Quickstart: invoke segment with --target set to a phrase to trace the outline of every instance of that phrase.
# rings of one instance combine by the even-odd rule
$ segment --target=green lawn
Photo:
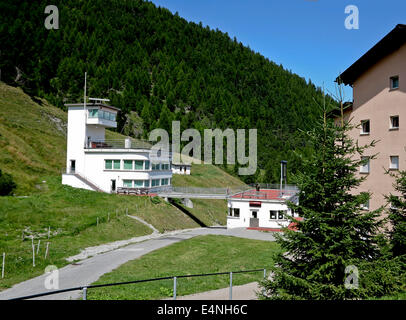
[[[138,259],[128,262],[117,269],[101,277],[95,284],[119,282],[178,275],[196,274],[266,268],[272,265],[272,255],[279,250],[278,244],[271,242],[245,239],[233,237],[209,235],[194,238],[176,243],[145,255]],[[88,289],[88,299],[143,299],[157,299],[173,296],[173,279],[160,281],[134,284],[103,288]],[[182,278],[177,280],[177,295],[184,295],[227,287],[229,283],[229,275],[221,275],[193,278]],[[256,273],[238,274],[233,275],[233,285],[239,285],[263,279],[263,272]]]
[[[77,254],[84,248],[114,241],[126,239],[151,233],[149,228],[135,220],[125,216],[127,209],[129,214],[142,217],[161,231],[198,227],[196,223],[172,206],[161,199],[152,200],[148,197],[124,196],[94,192],[61,185],[61,177],[43,177],[41,184],[42,192],[33,194],[27,197],[0,197],[0,256],[5,251],[6,257],[5,279],[0,279],[0,290],[43,273],[46,266],[53,263],[59,267],[67,264],[65,258]],[[32,267],[32,257],[31,234],[36,245],[41,240],[39,253],[36,259],[36,266]],[[51,230],[49,259],[44,259],[45,245],[48,241],[47,232],[49,226]],[[23,229],[26,240],[22,241]]]

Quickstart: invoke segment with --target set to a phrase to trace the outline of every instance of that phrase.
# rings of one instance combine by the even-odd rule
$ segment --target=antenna
[[[85,133],[84,138],[84,145],[86,148],[86,137],[87,133],[86,126],[87,119],[86,104],[86,84],[87,72],[85,72],[85,76],[84,89],[84,121],[84,129]]]
[[[287,162],[286,160],[282,160],[281,163],[281,170],[280,187],[280,197],[282,197],[283,193],[283,182],[285,183],[285,187],[286,189],[287,179]]]

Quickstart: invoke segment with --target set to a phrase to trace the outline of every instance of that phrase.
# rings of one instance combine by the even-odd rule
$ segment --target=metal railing
[[[266,279],[266,268],[261,269],[243,270],[238,271],[224,272],[211,273],[201,274],[188,275],[170,276],[157,278],[153,278],[141,280],[128,281],[95,285],[91,285],[75,287],[36,294],[18,297],[9,300],[21,300],[37,298],[51,295],[74,291],[82,291],[82,299],[87,301],[87,295],[88,289],[98,288],[132,284],[150,282],[156,281],[173,279],[173,299],[176,300],[177,296],[177,280],[181,278],[186,278],[199,277],[221,275],[229,275],[230,279],[229,286],[229,300],[232,300],[233,274],[237,274],[246,273],[263,272],[263,278]]]
[[[141,140],[129,139],[104,139],[100,140],[92,140],[88,142],[85,146],[86,149],[151,149],[151,145],[149,142]]]

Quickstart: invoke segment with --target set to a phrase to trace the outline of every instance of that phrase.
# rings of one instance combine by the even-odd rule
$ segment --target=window
[[[133,170],[133,161],[131,160],[124,160],[124,170]]]
[[[115,121],[115,114],[114,113],[110,113],[109,117],[110,115],[110,119],[108,120],[112,121]]]
[[[270,213],[270,219],[272,220],[276,220],[277,216],[277,211],[271,210]]]
[[[116,170],[120,170],[121,165],[120,167],[120,165],[121,161],[119,160],[113,160],[113,168]]]
[[[134,180],[134,187],[138,188],[143,187],[143,180]]]
[[[390,88],[391,90],[398,89],[399,87],[399,76],[394,76],[390,78]]]
[[[161,185],[168,185],[168,180],[166,177],[165,179],[161,179]]]
[[[369,173],[370,171],[370,161],[369,157],[362,157],[361,160],[362,161],[364,162],[362,163],[360,169],[360,173]]]
[[[164,170],[169,170],[169,164],[161,164],[161,169]]]
[[[98,115],[98,109],[89,109],[89,118],[94,118],[96,117],[97,119]]]
[[[361,134],[369,134],[370,132],[370,120],[362,120],[361,123]]]
[[[160,170],[160,164],[158,163],[154,163],[156,164],[152,163],[152,170]]]
[[[230,207],[228,209],[228,215],[231,216],[232,216],[233,209]]]
[[[144,187],[149,187],[150,185],[150,181],[148,180],[144,180]]]
[[[152,181],[152,187],[159,186],[160,180],[158,179],[152,179],[151,183]]]
[[[135,160],[135,170],[143,170],[143,161],[141,160]]]
[[[148,160],[144,162],[145,166],[145,170],[149,170],[150,168],[150,160],[149,162]]]
[[[398,170],[399,168],[399,156],[390,156],[390,169],[394,170]]]
[[[105,160],[105,169],[110,169],[111,171],[112,167],[112,160]]]
[[[361,205],[361,209],[365,210],[369,210],[369,200],[368,200],[363,204]]]
[[[390,129],[398,129],[399,127],[399,116],[391,116],[390,119]]]
[[[127,188],[132,188],[132,180],[123,180],[123,186]]]
[[[284,218],[285,211],[278,211],[278,220],[283,220]]]
[[[239,219],[240,215],[240,209],[238,208],[234,208],[234,217],[238,217]]]

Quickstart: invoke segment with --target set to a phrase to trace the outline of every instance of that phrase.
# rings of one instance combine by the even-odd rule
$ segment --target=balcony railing
[[[88,142],[85,146],[86,149],[149,149],[151,148],[151,144],[147,141],[131,139],[109,140],[103,139],[105,140],[92,140]]]

